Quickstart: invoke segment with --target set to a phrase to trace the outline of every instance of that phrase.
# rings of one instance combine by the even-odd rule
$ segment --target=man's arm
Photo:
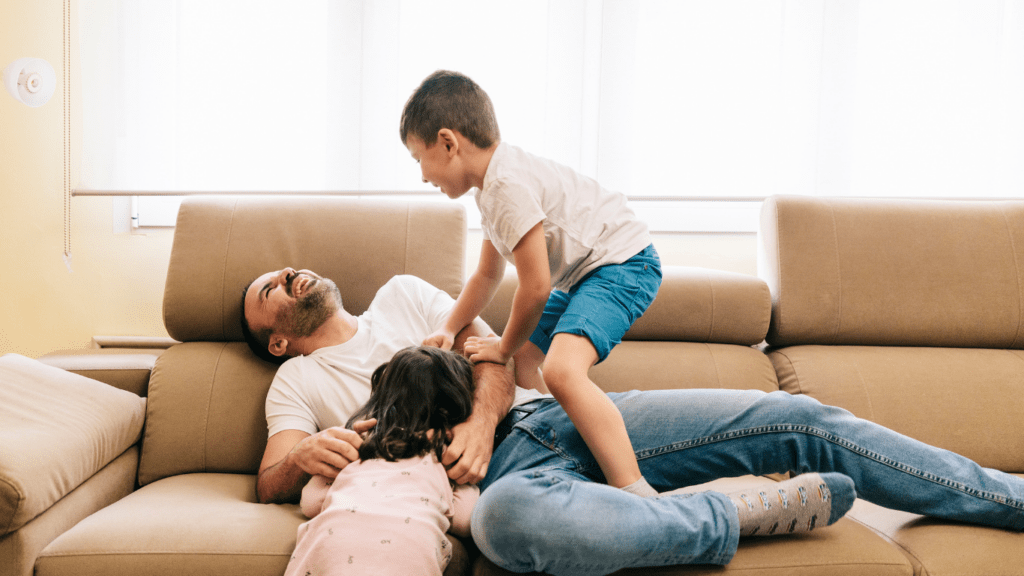
[[[358,449],[363,441],[360,433],[372,427],[376,421],[370,420],[358,423],[354,426],[355,430],[349,430],[339,427],[330,428],[312,435],[298,430],[284,430],[269,437],[257,478],[257,500],[262,503],[296,503],[300,501],[302,488],[315,473],[334,479],[345,466],[359,458]]]
[[[448,468],[448,476],[460,484],[479,482],[485,476],[493,448],[494,436],[497,425],[507,415],[515,396],[514,374],[511,361],[507,366],[489,362],[481,362],[474,365],[474,378],[475,388],[472,414],[467,421],[453,428],[453,439],[443,455],[442,463]],[[461,351],[466,339],[471,336],[483,337],[495,335],[483,320],[477,318],[457,335],[455,349]]]

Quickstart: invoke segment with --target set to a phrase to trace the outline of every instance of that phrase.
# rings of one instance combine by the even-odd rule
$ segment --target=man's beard
[[[317,281],[312,290],[302,298],[294,302],[290,307],[282,309],[278,315],[277,322],[280,331],[293,337],[308,337],[340,310],[342,303],[340,292],[334,282],[326,278],[320,277]]]

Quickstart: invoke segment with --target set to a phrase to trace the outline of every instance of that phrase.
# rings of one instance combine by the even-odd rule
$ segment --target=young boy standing
[[[503,337],[471,340],[464,346],[473,361],[515,362],[519,386],[548,390],[565,410],[596,459],[608,484],[646,497],[657,493],[642,477],[620,412],[588,376],[589,368],[603,360],[654,299],[661,282],[661,266],[647,227],[627,205],[625,196],[605,190],[597,182],[555,162],[537,157],[501,141],[493,106],[487,94],[470,78],[455,72],[437,71],[425,79],[406,103],[402,116],[399,136],[421,167],[422,178],[454,200],[475,187],[484,236],[478,268],[468,281],[444,327],[426,339],[424,344],[450,349],[455,335],[473,320],[491,300],[503,276],[507,260],[515,265],[519,282]]]

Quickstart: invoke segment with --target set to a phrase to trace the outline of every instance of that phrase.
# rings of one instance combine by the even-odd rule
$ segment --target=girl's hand
[[[425,346],[429,346],[439,348],[443,350],[451,350],[454,343],[454,334],[444,329],[441,329],[436,331],[423,340],[422,344]]]
[[[505,356],[501,350],[501,338],[496,336],[488,337],[473,337],[467,338],[464,349],[469,358],[473,362],[491,362],[501,364],[506,364],[509,360],[511,356]]]

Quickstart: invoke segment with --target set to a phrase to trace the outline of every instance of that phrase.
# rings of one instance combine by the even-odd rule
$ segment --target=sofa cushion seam
[[[842,324],[843,300],[841,262],[841,251],[839,245],[839,237],[835,215],[835,210],[834,206],[831,202],[827,204],[832,222],[833,244],[835,250],[837,278],[836,290],[837,294],[837,307],[836,318],[834,324],[834,330],[832,336],[832,344],[838,343]]]
[[[227,344],[222,342],[221,349],[219,352],[211,374],[209,391],[204,416],[203,443],[202,458],[202,470],[206,472],[208,457],[207,453],[210,445],[209,440],[210,413],[213,402],[212,401],[219,365],[223,357]]]
[[[915,552],[903,544],[894,539],[887,534],[860,520],[853,516],[847,515],[847,518],[863,526],[902,552],[906,556],[910,557],[920,565],[924,566],[924,563]]]
[[[223,260],[221,284],[221,307],[220,311],[221,323],[221,335],[226,338],[228,333],[227,326],[227,320],[225,312],[228,308],[228,303],[226,302],[228,295],[226,288],[227,278],[227,264],[234,223],[237,211],[238,200],[234,198],[234,203],[231,210],[231,216],[228,223],[227,238],[225,244],[225,249],[223,255]]]
[[[1001,206],[1001,213],[1006,227],[1010,245],[1012,258],[1014,265],[1015,277],[1017,284],[1018,306],[1017,312],[1018,316],[1016,331],[1009,347],[1013,348],[1017,346],[1021,335],[1021,328],[1024,323],[1024,311],[1021,310],[1024,308],[1024,292],[1022,292],[1021,279],[1021,272],[1018,261],[1017,251],[1011,226],[1007,215],[1005,206]]]

